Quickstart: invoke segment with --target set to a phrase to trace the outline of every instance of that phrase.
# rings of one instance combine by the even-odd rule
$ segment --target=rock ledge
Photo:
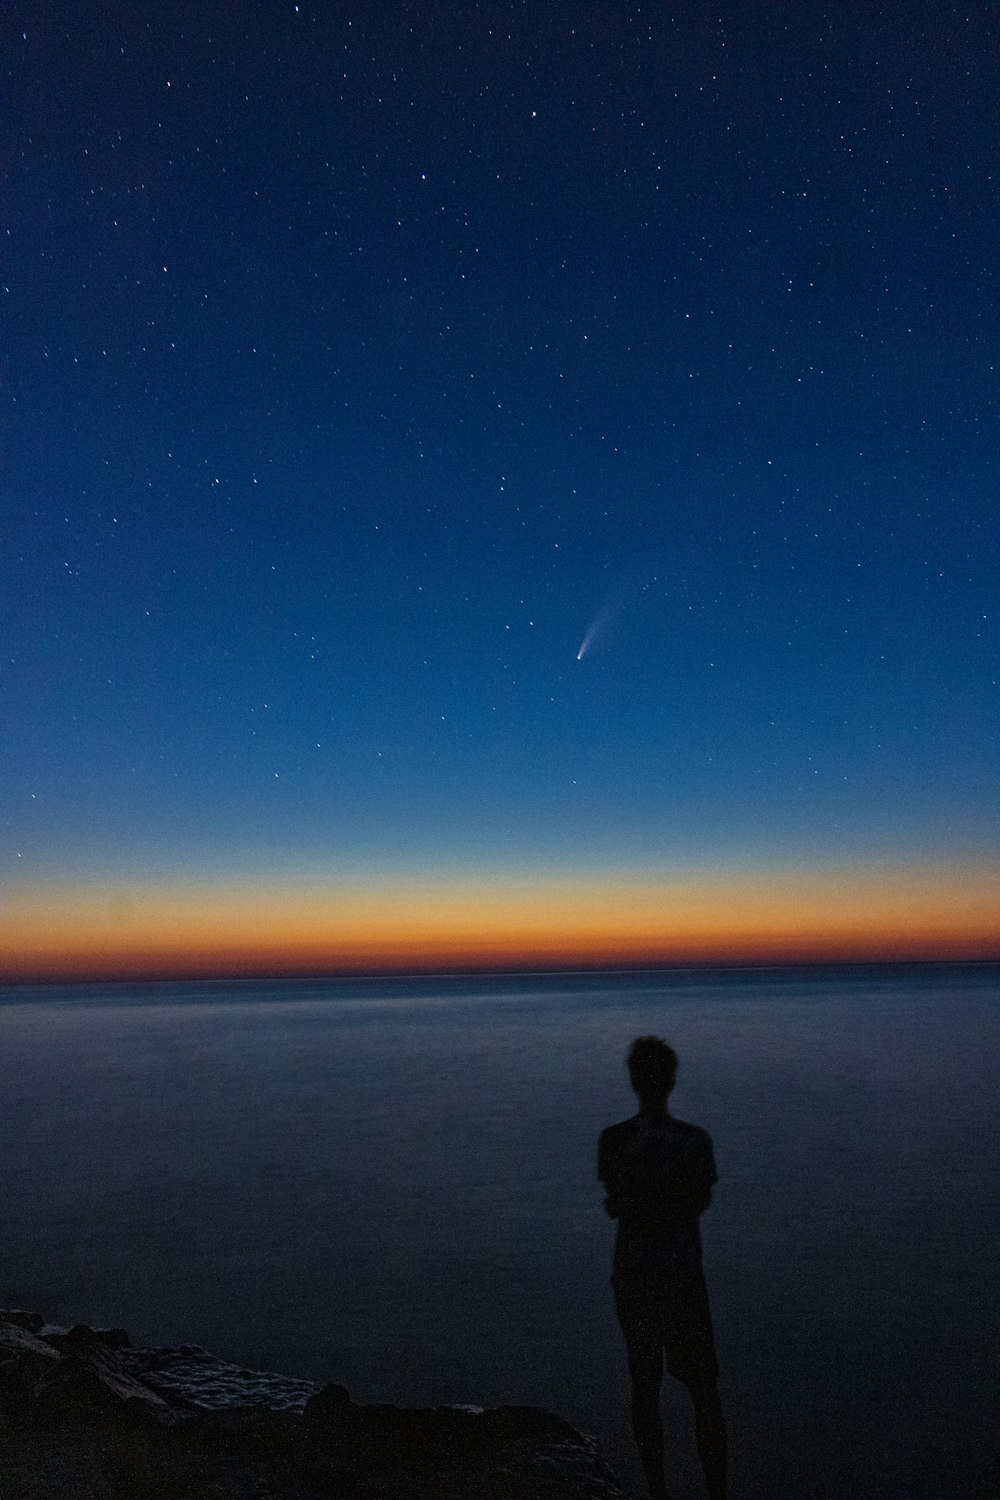
[[[356,1404],[342,1385],[322,1388],[225,1364],[193,1344],[167,1350],[133,1350],[124,1330],[52,1329],[38,1313],[0,1310],[0,1500],[470,1500],[626,1500],[625,1492],[600,1457],[597,1444],[562,1419],[536,1407],[509,1406],[483,1410],[456,1407],[416,1408]]]

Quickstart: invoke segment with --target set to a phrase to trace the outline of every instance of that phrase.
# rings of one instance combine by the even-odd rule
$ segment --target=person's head
[[[633,1089],[643,1107],[662,1107],[674,1085],[678,1063],[677,1053],[660,1038],[650,1035],[638,1037],[631,1045],[627,1060],[629,1074]]]

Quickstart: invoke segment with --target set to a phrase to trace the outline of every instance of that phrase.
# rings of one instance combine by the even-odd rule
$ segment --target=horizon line
[[[332,982],[358,980],[412,980],[508,977],[603,976],[700,972],[761,972],[779,969],[838,968],[992,967],[1000,965],[1000,952],[978,956],[895,956],[809,957],[760,959],[731,962],[695,959],[683,963],[596,965],[585,964],[523,967],[516,964],[502,964],[418,969],[374,968],[337,968],[303,971],[287,968],[240,970],[236,967],[223,973],[200,973],[185,969],[163,972],[140,969],[135,972],[97,971],[66,973],[29,971],[7,975],[0,971],[0,987],[153,984],[176,983],[211,985],[276,982],[289,983]]]

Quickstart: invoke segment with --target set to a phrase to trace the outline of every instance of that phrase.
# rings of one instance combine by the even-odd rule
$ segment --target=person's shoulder
[[[607,1184],[615,1177],[621,1165],[622,1160],[628,1155],[629,1145],[635,1126],[635,1120],[625,1120],[607,1127],[600,1134],[598,1149],[598,1177]]]
[[[712,1140],[708,1131],[697,1125],[683,1121],[671,1116],[671,1123],[678,1136],[684,1140],[685,1144],[692,1148],[700,1148],[712,1152]]]
[[[634,1116],[628,1119],[609,1125],[601,1131],[600,1139],[601,1145],[608,1146],[624,1142],[635,1133],[638,1127],[638,1117]]]

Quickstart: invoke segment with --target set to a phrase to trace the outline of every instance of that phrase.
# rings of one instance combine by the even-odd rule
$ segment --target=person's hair
[[[630,1046],[627,1060],[629,1073],[633,1088],[641,1100],[665,1097],[673,1087],[677,1070],[678,1060],[676,1052],[660,1038],[650,1035],[636,1038]]]

